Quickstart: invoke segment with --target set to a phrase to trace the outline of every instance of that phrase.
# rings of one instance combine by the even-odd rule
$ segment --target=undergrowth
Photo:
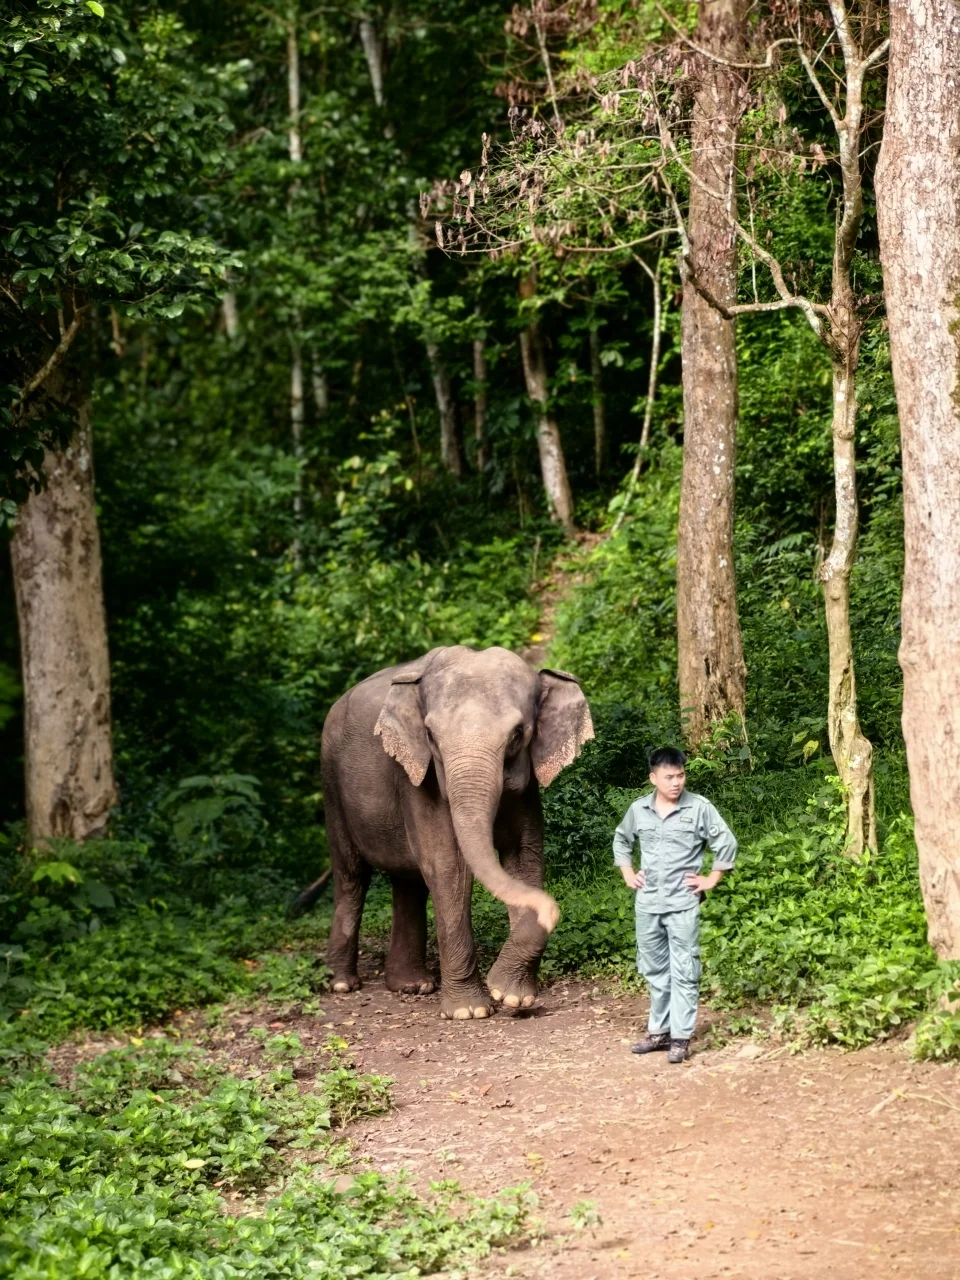
[[[211,1054],[195,1046],[160,1038],[103,1054],[76,1069],[68,1086],[40,1068],[23,1074],[0,1087],[0,1177],[4,1221],[0,1231],[0,1275],[25,1280],[90,1280],[127,1275],[225,1280],[229,1277],[309,1277],[313,1280],[428,1274],[478,1257],[523,1231],[529,1209],[528,1194],[518,1190],[488,1201],[467,1196],[452,1183],[435,1184],[429,1197],[419,1198],[405,1182],[369,1171],[338,1178],[330,1132],[344,1121],[385,1108],[388,1082],[376,1076],[360,1076],[339,1058],[339,1044],[307,1090],[301,1091],[286,1066],[239,1079]]]

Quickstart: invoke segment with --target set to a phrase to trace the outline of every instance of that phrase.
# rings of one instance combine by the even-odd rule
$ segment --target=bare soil
[[[578,981],[560,981],[542,991],[535,1009],[482,1021],[442,1021],[438,997],[389,994],[374,966],[383,958],[368,941],[361,992],[323,997],[324,1016],[230,1009],[219,1027],[204,1032],[203,1014],[185,1013],[172,1021],[177,1034],[199,1036],[239,1072],[263,1068],[260,1028],[298,1032],[308,1058],[315,1059],[333,1033],[347,1041],[357,1068],[394,1078],[394,1110],[348,1129],[358,1165],[393,1173],[406,1170],[424,1191],[432,1180],[455,1179],[467,1190],[486,1196],[527,1182],[536,1194],[538,1229],[524,1246],[496,1252],[472,1273],[480,1279],[557,1280],[871,1280],[918,1275],[927,1280],[958,1280],[960,1269],[960,1074],[954,1066],[913,1063],[901,1042],[850,1053],[835,1049],[799,1052],[773,1039],[721,1040],[719,1016],[705,1010],[691,1061],[671,1067],[660,1053],[638,1058],[628,1047],[646,1027],[647,999]],[[76,1063],[120,1041],[95,1037],[54,1049],[50,1063],[67,1079]],[[300,1087],[309,1089],[313,1072],[303,1069]]]
[[[438,1018],[438,997],[392,996],[372,974],[358,994],[326,997],[324,1027],[348,1039],[362,1068],[395,1077],[395,1110],[356,1126],[352,1134],[358,1155],[382,1171],[409,1170],[418,1184],[448,1177],[483,1195],[529,1181],[539,1200],[540,1237],[527,1247],[494,1255],[476,1274],[564,1280],[735,1278],[746,1280],[856,1280],[918,1274],[930,1280],[960,1277],[960,1077],[953,1067],[912,1063],[901,1043],[851,1053],[835,1050],[792,1053],[789,1045],[739,1039],[717,1049],[702,1048],[683,1066],[670,1066],[662,1053],[638,1058],[628,1047],[646,1025],[646,1000],[575,982],[555,983],[532,1012],[480,1022],[447,1023]],[[570,1208],[591,1200],[601,1221],[575,1231]]]

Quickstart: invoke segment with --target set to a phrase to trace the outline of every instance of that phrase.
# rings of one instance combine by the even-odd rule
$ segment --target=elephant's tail
[[[328,868],[313,882],[298,893],[288,908],[287,914],[289,918],[297,918],[312,908],[324,890],[332,875],[332,869]]]

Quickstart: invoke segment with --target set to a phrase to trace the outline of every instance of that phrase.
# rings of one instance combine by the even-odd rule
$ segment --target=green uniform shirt
[[[705,847],[715,853],[713,868],[728,870],[734,866],[737,850],[737,841],[715,807],[702,796],[683,790],[675,808],[663,819],[654,806],[655,791],[641,797],[630,806],[615,833],[613,844],[614,863],[618,866],[632,866],[634,840],[639,842],[645,886],[637,892],[636,910],[652,913],[662,913],[686,910],[700,903],[698,895],[684,884],[684,878],[689,873],[700,874]]]

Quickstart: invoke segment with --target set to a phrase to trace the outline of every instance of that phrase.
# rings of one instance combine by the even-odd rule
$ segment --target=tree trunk
[[[836,508],[835,530],[830,552],[819,571],[823,583],[829,654],[828,731],[831,751],[845,789],[848,815],[847,852],[856,857],[866,848],[876,849],[877,841],[871,745],[862,732],[859,724],[850,614],[850,589],[858,532],[858,505],[856,487],[855,433],[857,405],[856,372],[859,361],[860,327],[850,294],[847,307],[835,309],[835,327],[845,335],[845,352],[833,358],[833,461]]]
[[[67,447],[46,453],[42,466],[44,489],[31,495],[19,510],[10,547],[19,627],[24,696],[27,837],[35,844],[53,836],[81,841],[105,832],[117,794],[114,781],[110,705],[110,677],[99,537],[95,513],[90,405],[75,377],[59,369],[49,376],[45,387],[50,396],[73,407],[78,425]]]
[[[385,101],[384,88],[384,76],[382,48],[378,33],[372,21],[368,18],[361,18],[359,26],[361,42],[368,67],[374,99],[377,107],[382,109]]]
[[[543,481],[552,517],[570,532],[574,530],[573,503],[558,424],[548,410],[548,385],[542,340],[537,322],[532,320],[520,336],[521,353],[528,395],[535,407],[537,439]]]
[[[543,481],[552,518],[562,525],[569,533],[574,531],[574,504],[565,461],[559,428],[548,408],[549,394],[545,353],[538,321],[532,317],[520,335],[522,361],[527,393],[535,409],[538,447]],[[521,298],[529,301],[536,293],[536,280],[532,273],[522,279],[520,285]]]
[[[448,371],[436,344],[429,341],[425,344],[434,387],[440,423],[441,459],[445,469],[459,480],[463,474],[463,462],[458,430],[456,404]]]
[[[605,402],[603,390],[602,367],[600,356],[600,342],[598,329],[594,324],[589,331],[590,366],[592,387],[591,392],[594,426],[594,463],[596,476],[600,477],[606,467],[607,453],[607,444]]]
[[[291,339],[290,413],[291,435],[294,459],[297,466],[293,504],[294,519],[298,529],[302,520],[303,512],[303,469],[305,450],[304,441],[305,408],[304,385],[304,371],[302,349],[295,337]]]
[[[315,355],[312,364],[312,385],[315,410],[318,418],[322,418],[328,413],[330,405],[329,390],[329,385],[325,370],[320,366]]]
[[[223,324],[226,335],[231,341],[236,339],[240,332],[240,322],[236,294],[231,290],[224,294],[221,303]]]
[[[746,674],[737,608],[733,546],[734,478],[737,414],[736,334],[734,321],[726,319],[686,280],[682,299],[682,342],[684,438],[677,567],[678,674],[681,714],[687,741],[696,744],[708,735],[711,726],[733,712],[744,719]],[[737,250],[731,219],[736,207],[736,131],[740,108],[738,72],[702,57],[699,63],[701,81],[694,105],[691,166],[696,180],[691,183],[689,222],[692,268],[700,282],[726,307],[736,302]],[[741,0],[702,0],[696,43],[721,58],[743,62],[744,22]]]
[[[292,451],[297,469],[293,501],[293,511],[295,530],[291,553],[294,564],[299,567],[301,560],[301,544],[300,535],[303,513],[304,478],[303,473],[305,411],[303,354],[300,340],[301,318],[299,310],[294,310],[291,335],[290,418]],[[287,47],[288,131],[288,155],[292,166],[300,166],[303,160],[302,136],[300,131],[301,95],[298,30],[298,12],[295,5],[288,26]],[[300,188],[300,179],[296,178],[289,189],[288,212]]]
[[[824,590],[829,656],[828,729],[831,751],[846,792],[847,816],[847,852],[854,857],[877,845],[872,749],[859,724],[850,613],[851,576],[856,554],[858,507],[856,487],[856,454],[857,378],[862,328],[853,287],[852,264],[863,216],[861,153],[864,78],[868,64],[842,5],[833,0],[838,36],[844,55],[845,109],[842,117],[834,113],[842,181],[843,199],[835,238],[827,347],[831,355],[833,383],[832,441],[836,515],[832,548],[818,571]]]
[[[300,130],[300,74],[297,20],[295,14],[288,27],[287,50],[288,123],[288,154],[291,164],[299,165],[303,160],[302,141]]]
[[[941,959],[960,959],[960,619],[960,390],[958,341],[960,261],[960,115],[956,73],[960,63],[960,4],[955,0],[892,0],[890,11],[891,42],[886,121],[876,181],[881,256],[902,442],[906,556],[900,658],[904,679],[903,719],[922,886],[931,942]]]
[[[476,462],[477,470],[483,472],[488,461],[488,454],[486,438],[486,418],[488,407],[488,368],[485,339],[477,336],[473,342],[473,370],[475,386],[474,393],[474,430],[476,449]]]

